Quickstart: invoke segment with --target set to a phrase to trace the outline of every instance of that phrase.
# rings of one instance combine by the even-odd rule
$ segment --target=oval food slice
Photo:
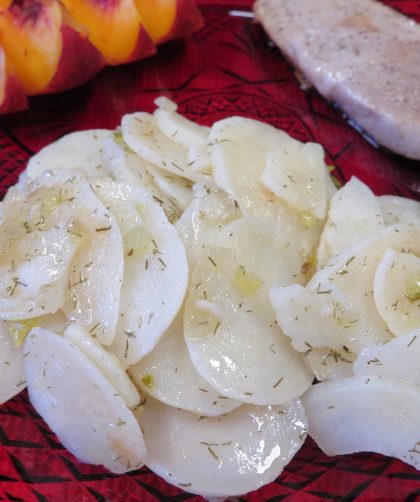
[[[186,179],[159,169],[149,164],[148,166],[148,170],[158,190],[162,193],[181,210],[183,210],[191,203],[193,195],[192,194],[192,182]]]
[[[183,245],[175,229],[169,222],[160,206],[152,200],[147,193],[141,192],[121,183],[97,180],[94,185],[95,192],[103,199],[119,223],[123,237],[125,260],[116,338],[112,345],[112,351],[118,356],[124,367],[134,364],[154,348],[160,338],[173,321],[184,299],[188,277],[188,266]]]
[[[327,183],[331,183],[327,167],[324,161],[324,151],[321,145],[313,143],[301,144],[297,142],[291,142],[267,153],[265,168],[261,178],[264,185],[276,195],[298,211],[303,212],[308,212],[318,219],[323,220],[326,215],[328,200]]]
[[[174,407],[184,409],[202,416],[218,416],[229,412],[238,407],[241,403],[222,395],[210,386],[197,372],[190,359],[189,353],[184,340],[183,316],[179,314],[177,318],[168,329],[152,352],[143,357],[138,363],[129,369],[129,374],[138,387],[144,392],[164,403]]]
[[[420,224],[420,202],[403,197],[387,195],[378,197],[378,202],[382,212],[384,220],[386,225],[403,224]]]
[[[400,253],[391,249],[386,252],[375,273],[374,288],[374,296],[376,307],[392,333],[397,336],[401,336],[406,334],[416,328],[420,328],[420,258],[407,252]]]
[[[408,383],[363,376],[340,379],[313,385],[303,398],[303,403],[308,419],[308,432],[327,455],[338,455],[366,451],[374,452],[398,458],[416,468],[420,467],[420,440],[419,436],[420,424],[420,387]]]
[[[6,321],[1,320],[0,323],[0,404],[3,404],[26,388],[26,384],[23,367],[23,358],[24,352],[22,344],[19,345],[15,344],[12,334],[10,332],[10,324]]]
[[[354,364],[353,370],[355,375],[366,376],[375,376],[398,380],[403,380],[420,386],[420,328],[407,334],[391,340],[385,344],[368,347],[360,352]]]
[[[194,263],[197,259],[203,247],[212,246],[217,242],[222,228],[223,228],[232,221],[240,217],[240,212],[234,199],[223,190],[218,187],[208,187],[204,184],[198,183],[193,186],[193,200],[176,224],[176,228],[184,244],[189,263]]]
[[[131,149],[143,158],[161,169],[194,181],[206,181],[206,176],[195,172],[187,159],[188,150],[168,137],[157,127],[155,119],[152,115],[143,112],[139,112],[123,116],[121,127],[124,140]]]
[[[353,176],[350,181],[342,188],[335,193],[331,200],[326,223],[322,234],[317,256],[319,266],[323,265],[332,257],[341,253],[344,249],[354,245],[358,242],[380,231],[384,226],[384,222],[381,209],[377,199],[367,185],[366,185]]]
[[[282,333],[274,321],[270,322],[254,308],[253,303],[234,288],[235,273],[237,269],[232,252],[227,249],[217,248],[204,249],[198,260],[193,273],[184,311],[184,330],[185,338],[192,361],[201,376],[223,395],[246,402],[256,404],[281,404],[301,395],[311,384],[313,376],[304,364],[303,357],[292,349],[289,341]]]
[[[36,327],[28,337],[25,343],[25,354],[24,367],[31,403],[64,445],[69,450],[81,461],[104,466],[114,473],[123,473],[141,467],[146,459],[146,452],[140,428],[134,416],[116,390],[89,358],[67,339]]]
[[[106,169],[103,164],[102,152],[105,142],[113,137],[113,131],[102,129],[92,129],[94,130],[79,131],[66,135],[42,149],[29,160],[26,170],[29,182],[41,176],[44,172],[65,169],[75,169],[83,173],[86,177],[98,176],[106,174]]]
[[[121,365],[119,361],[115,355],[110,353],[101,346],[94,338],[94,330],[91,335],[87,331],[74,324],[68,327],[64,333],[64,337],[77,347],[98,367],[101,372],[115,388],[128,407],[133,408],[139,405],[141,398],[136,388]]]
[[[202,418],[188,412],[164,405],[152,399],[148,399],[144,407],[144,412],[139,418],[143,431],[149,458],[147,462],[148,467],[168,482],[187,491],[207,497],[226,497],[238,495],[254,490],[274,480],[301,447],[306,436],[306,420],[303,408],[298,400],[291,402],[284,406],[258,407],[245,405],[222,417]]]
[[[331,348],[310,348],[308,347],[305,353],[306,361],[313,372],[318,381],[329,380],[353,376],[353,363],[356,359],[356,355],[346,348],[342,348],[338,350]]]

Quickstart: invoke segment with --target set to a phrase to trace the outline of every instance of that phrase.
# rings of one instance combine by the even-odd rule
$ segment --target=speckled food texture
[[[420,25],[376,0],[257,0],[254,6],[256,16],[272,39],[292,63],[323,96],[336,103],[360,126],[380,144],[398,153],[414,159],[420,159]]]

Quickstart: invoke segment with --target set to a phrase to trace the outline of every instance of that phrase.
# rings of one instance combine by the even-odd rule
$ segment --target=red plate
[[[143,62],[105,70],[86,86],[63,94],[31,99],[31,111],[2,118],[0,122],[0,179],[2,195],[9,186],[15,183],[29,156],[48,143],[71,131],[92,128],[115,128],[123,114],[139,110],[152,111],[154,98],[163,93],[178,102],[180,112],[200,123],[209,125],[215,120],[235,114],[260,119],[284,129],[299,140],[320,142],[326,150],[328,163],[336,165],[336,176],[343,182],[355,174],[379,194],[394,194],[420,198],[420,164],[375,148],[351,128],[336,109],[329,105],[314,91],[302,92],[294,77],[293,71],[278,51],[270,46],[262,30],[249,17],[251,1],[245,0],[201,2],[206,23],[204,28],[189,41],[172,43],[161,48],[159,55]],[[39,501],[139,501],[143,502],[162,501],[204,500],[169,485],[145,468],[123,476],[110,475],[101,468],[80,464],[60,444],[30,405],[25,392],[0,408],[0,500]],[[302,449],[275,482],[238,500],[253,502],[276,502],[284,499],[304,502],[325,500],[346,501],[420,501],[420,473],[399,461],[369,453],[339,457],[326,457],[309,438]],[[388,0],[389,4],[420,21],[420,0]]]

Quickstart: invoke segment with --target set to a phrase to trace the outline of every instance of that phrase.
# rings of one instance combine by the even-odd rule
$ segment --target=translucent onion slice
[[[176,224],[176,228],[184,244],[189,263],[194,263],[204,247],[211,246],[218,242],[221,230],[232,221],[240,217],[240,212],[233,198],[223,190],[217,187],[208,187],[204,184],[198,183],[193,186],[193,200]]]
[[[93,129],[95,130],[80,131],[68,134],[47,146],[41,150],[29,160],[26,170],[29,182],[39,177],[46,171],[52,171],[66,169],[76,170],[83,173],[87,177],[104,175],[108,172],[103,164],[102,151],[105,142],[113,137],[113,131],[101,129]]]
[[[147,193],[141,192],[121,183],[97,180],[94,185],[95,192],[103,199],[119,223],[123,237],[125,258],[124,273],[116,337],[111,350],[118,356],[124,367],[134,364],[152,350],[175,317],[184,299],[188,277],[188,267],[184,248],[180,238],[175,229],[169,222],[159,204],[153,201]]]
[[[205,181],[208,177],[193,170],[187,157],[188,153],[187,149],[166,136],[157,126],[154,116],[143,112],[139,112],[123,116],[121,127],[124,140],[131,149],[143,158],[161,169],[194,181]]]
[[[328,213],[328,217],[322,235],[317,257],[319,266],[325,264],[332,256],[336,256],[345,249],[374,234],[381,230],[384,226],[384,222],[381,210],[377,199],[372,192],[369,187],[353,176],[350,181],[334,195],[331,201]]]
[[[403,224],[420,224],[420,203],[417,201],[397,196],[387,195],[389,196],[382,196],[378,197],[378,202],[382,212],[384,220],[386,225]]]
[[[139,468],[146,460],[146,451],[139,425],[134,416],[117,392],[92,361],[84,355],[82,351],[66,339],[36,327],[27,338],[24,349],[26,354],[24,361],[24,367],[31,403],[58,437],[64,446],[81,461],[104,466],[114,473],[122,473]]]
[[[404,382],[400,382],[372,377],[351,377],[313,385],[303,398],[303,403],[308,419],[309,433],[327,455],[338,455],[366,451],[375,452],[398,458],[416,468],[420,466],[419,448],[420,412],[420,387]]]
[[[17,346],[14,342],[13,338],[9,330],[10,326],[8,322],[2,320],[0,323],[0,404],[3,404],[26,388],[26,383],[23,368],[23,356],[24,354],[23,345]]]
[[[64,333],[64,337],[77,347],[98,367],[101,372],[115,388],[128,407],[133,408],[139,405],[141,398],[136,388],[121,365],[117,357],[106,350],[85,330],[74,324],[68,327]]]
[[[187,410],[202,416],[218,416],[229,412],[238,407],[241,403],[221,395],[206,382],[197,372],[190,359],[189,353],[184,340],[183,321],[183,315],[178,315],[176,319],[151,353],[142,358],[140,362],[130,368],[129,373],[135,384],[146,393],[164,403],[175,407]]]
[[[328,171],[324,161],[324,151],[321,145],[313,143],[301,144],[297,142],[293,142],[271,151],[267,152],[265,168],[261,178],[264,185],[276,195],[298,211],[303,212],[308,211],[317,218],[323,220],[326,214],[328,200],[327,183],[331,183]]]
[[[188,412],[164,405],[150,398],[144,407],[144,413],[139,417],[149,457],[147,466],[168,482],[187,491],[207,497],[226,497],[238,495],[254,490],[274,480],[281,472],[301,446],[306,436],[306,420],[304,411],[299,401],[294,401],[284,406],[264,407],[243,406],[222,417],[202,418]]]
[[[311,384],[313,376],[304,364],[303,357],[292,349],[289,341],[282,333],[274,322],[269,322],[257,310],[253,311],[253,304],[236,290],[233,284],[236,268],[232,251],[220,248],[209,248],[204,250],[197,263],[193,273],[184,311],[184,334],[192,362],[201,376],[223,395],[246,402],[256,404],[281,404],[301,395]]]
[[[393,334],[397,336],[402,336],[415,329],[420,327],[420,258],[411,253],[398,253],[390,248],[385,254],[376,271],[374,283],[374,297],[377,308],[380,314]]]

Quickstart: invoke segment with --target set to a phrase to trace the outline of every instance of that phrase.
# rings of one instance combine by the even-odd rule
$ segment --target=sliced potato
[[[68,327],[64,333],[64,337],[77,347],[98,367],[101,372],[115,388],[128,407],[133,408],[139,405],[141,398],[136,388],[121,365],[117,357],[106,350],[94,339],[94,334],[90,334],[78,326],[73,324]]]
[[[192,362],[202,377],[222,395],[253,404],[282,404],[302,394],[311,384],[313,376],[304,364],[303,357],[292,349],[289,342],[276,325],[274,321],[270,322],[256,310],[254,312],[252,302],[237,291],[234,286],[236,266],[231,250],[219,248],[209,248],[204,250],[198,260],[193,273],[184,311],[184,334]]]
[[[303,408],[298,400],[291,402],[284,406],[266,407],[243,406],[222,417],[202,418],[188,412],[164,405],[152,399],[148,399],[144,407],[144,413],[139,417],[149,457],[147,466],[170,483],[191,492],[207,497],[226,497],[238,495],[254,490],[274,480],[288,463],[301,446],[306,436],[306,420]]]
[[[208,177],[193,170],[187,158],[188,150],[171,139],[166,136],[157,126],[154,116],[143,112],[139,112],[123,116],[121,127],[124,140],[130,148],[144,159],[152,163],[157,167],[169,172],[194,181],[205,181]]]
[[[18,346],[14,342],[13,338],[9,330],[10,324],[6,321],[1,320],[0,323],[0,404],[2,404],[21,392],[26,386],[26,384],[23,367],[23,359],[24,351],[22,343]]]
[[[303,396],[303,403],[308,419],[309,433],[327,455],[338,455],[366,451],[375,452],[398,458],[416,468],[420,466],[419,448],[420,412],[420,387],[411,384],[373,377],[350,377],[315,385]]]
[[[384,222],[381,209],[379,205],[378,200],[367,186],[355,177],[352,177],[350,181],[342,188],[336,192],[331,201],[327,220],[322,235],[317,257],[319,266],[324,265],[330,258],[339,254],[345,249],[374,234],[381,230],[384,226]]]
[[[192,182],[186,179],[159,169],[149,164],[148,166],[148,170],[158,190],[163,194],[174,204],[181,210],[184,210],[191,202],[193,197],[192,190]]]
[[[382,196],[378,197],[378,202],[382,212],[384,220],[386,225],[403,224],[420,224],[420,205],[419,201],[411,200],[403,197],[387,195],[389,196]]]
[[[401,336],[406,334],[416,328],[420,328],[420,258],[412,254],[404,252],[400,253],[390,249],[385,254],[376,271],[374,283],[374,296],[376,307],[392,333],[397,336]]]
[[[305,354],[306,360],[318,381],[329,380],[353,376],[353,363],[356,357],[356,355],[347,349],[336,350],[331,348],[308,348]]]
[[[81,461],[104,466],[114,473],[123,473],[141,467],[146,459],[146,452],[141,431],[137,421],[116,390],[95,365],[80,349],[64,338],[36,327],[27,338],[24,347],[25,352],[24,367],[31,403],[64,445],[69,450]]]
[[[329,173],[324,161],[324,151],[321,145],[313,143],[301,144],[297,142],[292,142],[267,153],[265,167],[261,180],[268,189],[299,212],[307,212],[321,220],[325,219],[328,200],[327,185],[329,178]]]
[[[385,344],[372,346],[362,350],[354,364],[353,370],[355,375],[364,376],[376,376],[384,378],[407,381],[420,386],[420,328],[398,338],[394,338]]]
[[[210,386],[197,372],[190,359],[189,353],[184,340],[183,321],[182,311],[166,332],[152,352],[144,357],[135,365],[129,369],[129,374],[138,387],[143,391],[158,400],[168,405],[187,410],[202,416],[218,416],[229,412],[238,407],[241,403],[222,395]]]
[[[26,170],[29,182],[41,176],[44,172],[65,169],[76,170],[83,173],[87,177],[94,177],[103,175],[108,173],[104,165],[102,155],[104,144],[106,141],[113,137],[113,131],[102,129],[93,129],[95,130],[80,131],[68,134],[45,147],[41,150],[29,160]]]

